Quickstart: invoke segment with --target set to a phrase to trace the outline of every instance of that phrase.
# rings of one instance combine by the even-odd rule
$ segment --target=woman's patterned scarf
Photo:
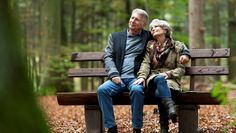
[[[157,40],[155,40],[151,42],[153,45],[153,47],[151,51],[150,50],[151,54],[151,58],[152,68],[162,68],[164,65],[166,59],[169,53],[171,48],[173,48],[173,45],[170,39],[167,39],[163,45],[159,45]]]

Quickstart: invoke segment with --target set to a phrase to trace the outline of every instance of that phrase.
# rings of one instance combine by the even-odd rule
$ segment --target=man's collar
[[[128,30],[130,29],[127,29],[127,37],[128,37],[141,36],[142,30],[136,35],[130,35]]]

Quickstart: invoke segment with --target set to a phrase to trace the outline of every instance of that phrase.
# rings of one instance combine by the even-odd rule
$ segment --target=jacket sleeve
[[[113,49],[114,42],[111,34],[108,39],[108,44],[104,51],[104,57],[105,69],[108,74],[108,78],[111,79],[111,78],[116,76],[120,76],[115,64],[115,59],[114,55],[115,57],[114,48]]]
[[[176,63],[176,68],[165,72],[168,76],[168,77],[173,79],[176,78],[181,78],[185,73],[185,65],[181,64],[179,60],[181,55],[182,55],[182,52],[184,48],[185,47],[183,43],[179,43],[175,48],[176,52],[177,52]]]
[[[187,45],[183,45],[183,48],[181,52],[181,55],[186,55],[190,58],[188,59],[191,59],[191,56],[189,50],[186,46]]]
[[[147,79],[148,76],[150,72],[150,62],[149,49],[147,48],[143,61],[141,64],[141,66],[138,73],[137,72],[138,78],[142,78]]]

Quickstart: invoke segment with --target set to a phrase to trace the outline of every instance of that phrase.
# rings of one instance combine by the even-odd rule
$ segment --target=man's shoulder
[[[122,36],[126,37],[127,35],[127,30],[129,29],[124,29],[124,30],[116,32],[111,33],[111,36],[114,38],[118,37],[119,38]],[[151,35],[150,31],[143,29],[141,33],[141,36],[147,38],[149,38]]]
[[[123,29],[122,31],[114,32],[110,33],[113,34],[127,34],[127,30],[129,29]],[[142,33],[146,34],[150,34],[150,31],[148,30],[143,29],[142,32]]]
[[[127,33],[127,29],[124,29],[124,30],[116,32],[111,33],[112,36],[118,36],[116,35],[126,34]]]
[[[148,30],[143,29],[142,31],[146,33],[150,33],[150,31]]]

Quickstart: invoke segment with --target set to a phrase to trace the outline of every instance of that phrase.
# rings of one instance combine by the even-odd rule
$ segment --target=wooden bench
[[[186,67],[186,76],[190,76],[190,82],[189,91],[178,93],[180,94],[173,94],[173,98],[175,102],[178,106],[178,112],[179,132],[184,133],[190,133],[197,132],[198,128],[198,109],[201,107],[198,105],[217,105],[221,103],[216,98],[212,97],[210,92],[197,91],[194,89],[195,81],[195,76],[223,75],[228,75],[229,71],[227,66],[196,66],[196,59],[221,58],[228,58],[230,55],[230,49],[226,48],[220,48],[218,49],[190,49],[190,53],[192,57],[190,67]],[[59,105],[84,105],[85,109],[85,113],[86,129],[87,133],[100,133],[104,132],[102,121],[102,116],[98,104],[97,96],[96,92],[57,92],[57,98]],[[100,85],[107,76],[107,75],[103,67],[99,68],[71,68],[68,73],[68,76],[72,78],[81,77],[100,77]],[[82,52],[78,53],[73,53],[71,57],[71,62],[103,62],[103,52]],[[130,101],[128,93],[123,93],[118,99],[114,99],[114,105],[130,105]],[[156,105],[154,97],[146,96],[145,99],[145,105]]]

